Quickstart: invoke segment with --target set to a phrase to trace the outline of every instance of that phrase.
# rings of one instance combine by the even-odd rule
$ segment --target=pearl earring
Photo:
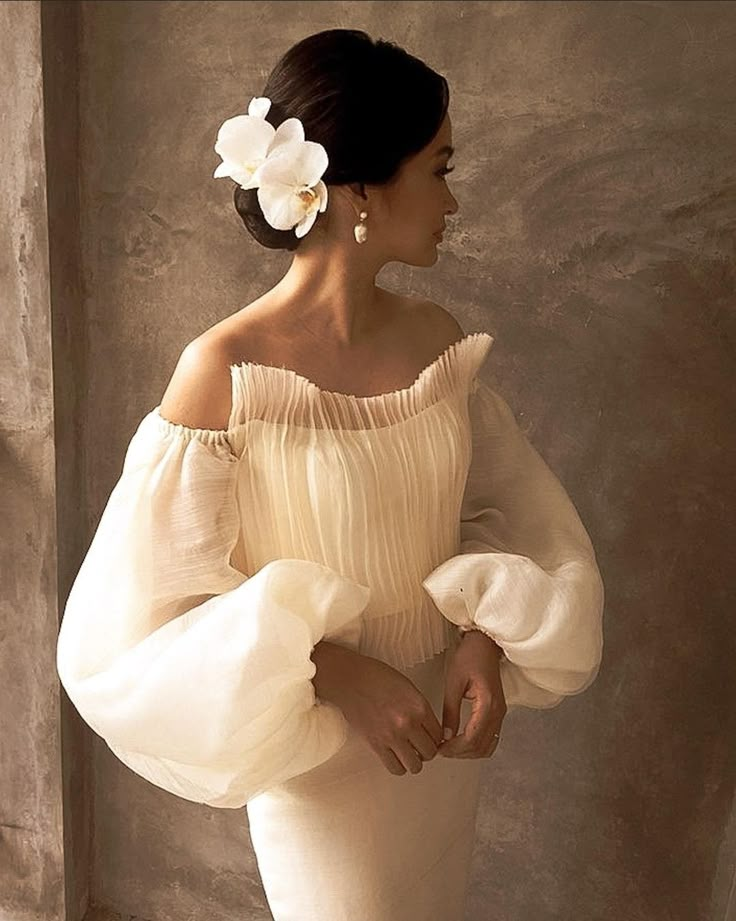
[[[366,211],[360,211],[360,222],[354,226],[354,235],[357,243],[361,244],[365,242],[367,237],[367,228],[364,222],[368,215]]]

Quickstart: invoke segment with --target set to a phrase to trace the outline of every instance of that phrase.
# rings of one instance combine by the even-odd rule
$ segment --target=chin
[[[420,267],[425,267],[434,265],[438,260],[440,254],[435,241],[422,251],[416,251],[410,255],[402,256],[397,260],[411,266]]]
[[[424,236],[420,239],[413,240],[409,246],[405,240],[402,245],[397,245],[393,254],[387,261],[403,264],[415,267],[429,267],[434,265],[438,260],[440,254],[439,249],[440,241],[434,235]]]

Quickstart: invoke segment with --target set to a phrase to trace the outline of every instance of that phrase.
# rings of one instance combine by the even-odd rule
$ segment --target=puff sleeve
[[[67,600],[57,642],[56,666],[62,684],[81,716],[124,764],[152,783],[185,799],[224,808],[238,808],[266,788],[309,770],[330,758],[344,743],[348,727],[341,709],[317,697],[311,679],[317,672],[310,653],[322,638],[357,649],[361,614],[368,602],[369,589],[318,563],[299,559],[275,559],[251,575],[232,567],[230,558],[241,528],[236,492],[237,459],[224,431],[188,428],[164,419],[155,408],[142,420],[128,446],[121,476],[114,487]]]
[[[542,709],[556,706],[566,697],[586,690],[598,674],[602,655],[602,617],[605,593],[592,544],[577,512],[562,485],[520,429],[508,404],[483,381],[477,380],[468,400],[473,450],[461,508],[461,541],[459,553],[439,565],[422,583],[443,615],[464,631],[479,628],[501,646],[500,675],[508,709],[517,705]]]

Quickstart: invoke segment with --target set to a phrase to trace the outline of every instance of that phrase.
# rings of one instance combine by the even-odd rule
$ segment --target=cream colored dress
[[[251,840],[275,921],[462,921],[483,760],[435,757],[417,774],[392,775],[335,705],[315,697],[311,651],[323,638],[383,660],[406,674],[429,699],[441,724],[447,657],[465,629],[482,629],[502,646],[501,677],[508,707],[548,708],[588,687],[598,672],[602,649],[603,586],[589,536],[563,487],[518,427],[509,406],[477,374],[494,340],[484,332],[465,335],[424,369],[409,388],[365,398],[327,391],[290,369],[249,362],[232,366],[232,412],[227,430],[192,429],[167,421],[155,407],[143,418],[130,442],[119,481],[113,490],[66,604],[57,650],[58,675],[80,714],[123,763],[150,782],[182,798],[223,808],[247,807]],[[464,701],[460,729],[470,714]]]

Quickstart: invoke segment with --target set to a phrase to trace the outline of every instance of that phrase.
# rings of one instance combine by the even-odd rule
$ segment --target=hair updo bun
[[[403,162],[423,149],[436,136],[449,105],[449,88],[445,78],[394,43],[380,39],[374,41],[365,31],[333,28],[308,36],[290,48],[275,66],[260,95],[272,100],[266,119],[275,129],[288,117],[301,119],[306,139],[324,145],[330,161],[322,179],[328,186],[352,183],[385,184],[395,176]],[[292,230],[276,230],[265,220],[255,189],[245,190],[235,185],[234,206],[248,231],[263,247],[296,251],[301,241]]]

